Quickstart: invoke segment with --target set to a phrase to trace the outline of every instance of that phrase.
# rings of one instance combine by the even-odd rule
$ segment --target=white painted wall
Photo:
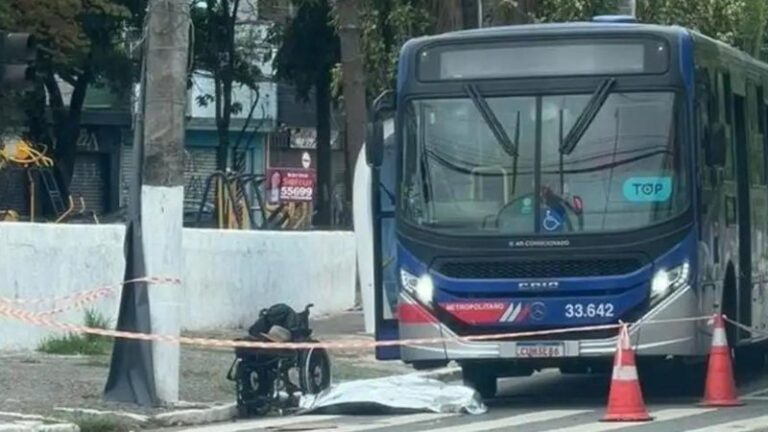
[[[182,317],[185,329],[196,330],[218,327],[249,326],[255,320],[260,309],[279,302],[284,302],[300,312],[307,303],[314,303],[313,315],[344,311],[354,306],[355,294],[355,245],[353,232],[273,232],[185,229],[183,238],[186,302]]]
[[[315,303],[314,314],[336,313],[353,307],[355,298],[355,240],[352,232],[286,232],[228,231],[184,229],[182,234],[183,260],[183,293],[180,313],[182,328],[189,330],[203,330],[252,324],[260,309],[282,301],[301,310],[307,302]],[[123,225],[71,225],[0,223],[0,297],[29,299],[59,297],[122,281],[125,265],[123,250],[125,231]],[[43,338],[54,333],[34,326],[19,324],[0,316],[0,350],[34,350]],[[95,304],[97,310],[116,322],[120,296],[106,298]],[[57,315],[62,321],[79,324],[83,323],[83,310]],[[62,306],[53,302],[27,308],[32,311],[44,311]]]
[[[122,225],[89,226],[15,223],[0,223],[0,297],[21,299],[56,298],[122,281],[125,267],[123,252],[125,230]],[[17,323],[0,316],[0,350],[24,350],[35,349],[41,340],[52,333],[42,328]],[[112,318],[115,324],[119,305],[119,295],[104,298],[93,307],[104,315]],[[70,323],[83,324],[84,312],[80,310],[61,314],[55,317]],[[27,310],[41,312],[61,307],[63,303],[48,302],[33,306],[25,306]]]

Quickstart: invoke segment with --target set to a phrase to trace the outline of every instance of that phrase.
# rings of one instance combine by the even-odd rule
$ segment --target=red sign
[[[270,168],[268,171],[266,185],[266,196],[268,204],[277,204],[287,202],[311,202],[314,196],[315,182],[315,170],[308,170],[284,168]]]
[[[473,324],[496,322],[505,311],[508,304],[501,302],[458,302],[456,303],[441,303],[440,305],[449,313],[458,319],[466,323]]]
[[[441,307],[456,318],[469,324],[519,323],[525,321],[528,317],[530,307],[521,303],[489,302],[458,302],[456,303],[440,303]]]

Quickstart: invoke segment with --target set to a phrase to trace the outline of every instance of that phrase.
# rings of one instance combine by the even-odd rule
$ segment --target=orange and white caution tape
[[[69,305],[41,312],[34,313],[39,316],[50,316],[60,314],[69,311],[82,309],[91,304],[104,297],[109,297],[116,293],[114,290],[102,290],[98,291],[95,291],[90,294],[70,303]]]
[[[144,277],[130,280],[115,284],[104,286],[89,290],[58,297],[54,297],[30,299],[17,299],[0,297],[0,304],[29,305],[48,303],[61,303],[78,302],[85,298],[93,298],[97,299],[105,295],[105,293],[117,293],[117,290],[123,286],[143,282],[155,284],[181,284],[180,278],[162,277]]]
[[[0,304],[0,315],[22,322],[58,331],[98,335],[108,337],[152,341],[215,348],[248,348],[271,349],[306,349],[313,348],[336,349],[369,349],[377,347],[396,346],[430,345],[448,342],[512,339],[535,336],[540,336],[614,329],[620,328],[622,324],[611,324],[537,331],[502,333],[498,334],[465,336],[450,338],[446,337],[380,341],[348,341],[326,342],[288,342],[284,343],[235,340],[228,340],[141,333],[88,327],[59,322],[38,314],[13,308],[7,305]],[[712,317],[706,317],[685,318],[678,320],[682,322],[694,320],[706,320]],[[664,320],[666,324],[674,320]],[[651,324],[655,322],[651,321],[642,324]]]

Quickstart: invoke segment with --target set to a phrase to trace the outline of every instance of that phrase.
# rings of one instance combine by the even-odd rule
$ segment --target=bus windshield
[[[689,201],[685,163],[675,128],[675,94],[671,92],[637,92],[633,93],[609,93],[577,140],[563,148],[563,142],[593,96],[589,94],[499,97],[482,97],[482,104],[478,103],[478,94],[462,98],[438,98],[413,100],[406,106],[403,121],[403,174],[398,209],[405,220],[428,229],[459,235],[488,234],[526,235],[577,232],[594,233],[631,230],[655,224],[676,216],[687,208]]]

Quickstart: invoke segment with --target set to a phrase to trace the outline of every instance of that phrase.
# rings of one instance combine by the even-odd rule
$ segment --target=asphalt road
[[[530,432],[550,431],[563,432],[596,432],[617,430],[635,432],[670,432],[693,431],[697,432],[768,431],[768,371],[756,371],[739,379],[739,391],[745,405],[741,407],[713,409],[696,406],[703,393],[703,382],[696,377],[686,377],[679,369],[657,367],[650,369],[640,369],[641,382],[647,407],[654,420],[646,423],[607,423],[599,421],[604,412],[610,377],[589,375],[562,375],[556,371],[546,371],[527,378],[504,379],[500,382],[498,398],[486,401],[488,412],[477,416],[461,415],[417,414],[389,416],[348,416],[315,415],[281,418],[259,419],[192,429],[197,432],[323,431],[348,432],[372,431],[377,432],[452,432],[513,431]]]

